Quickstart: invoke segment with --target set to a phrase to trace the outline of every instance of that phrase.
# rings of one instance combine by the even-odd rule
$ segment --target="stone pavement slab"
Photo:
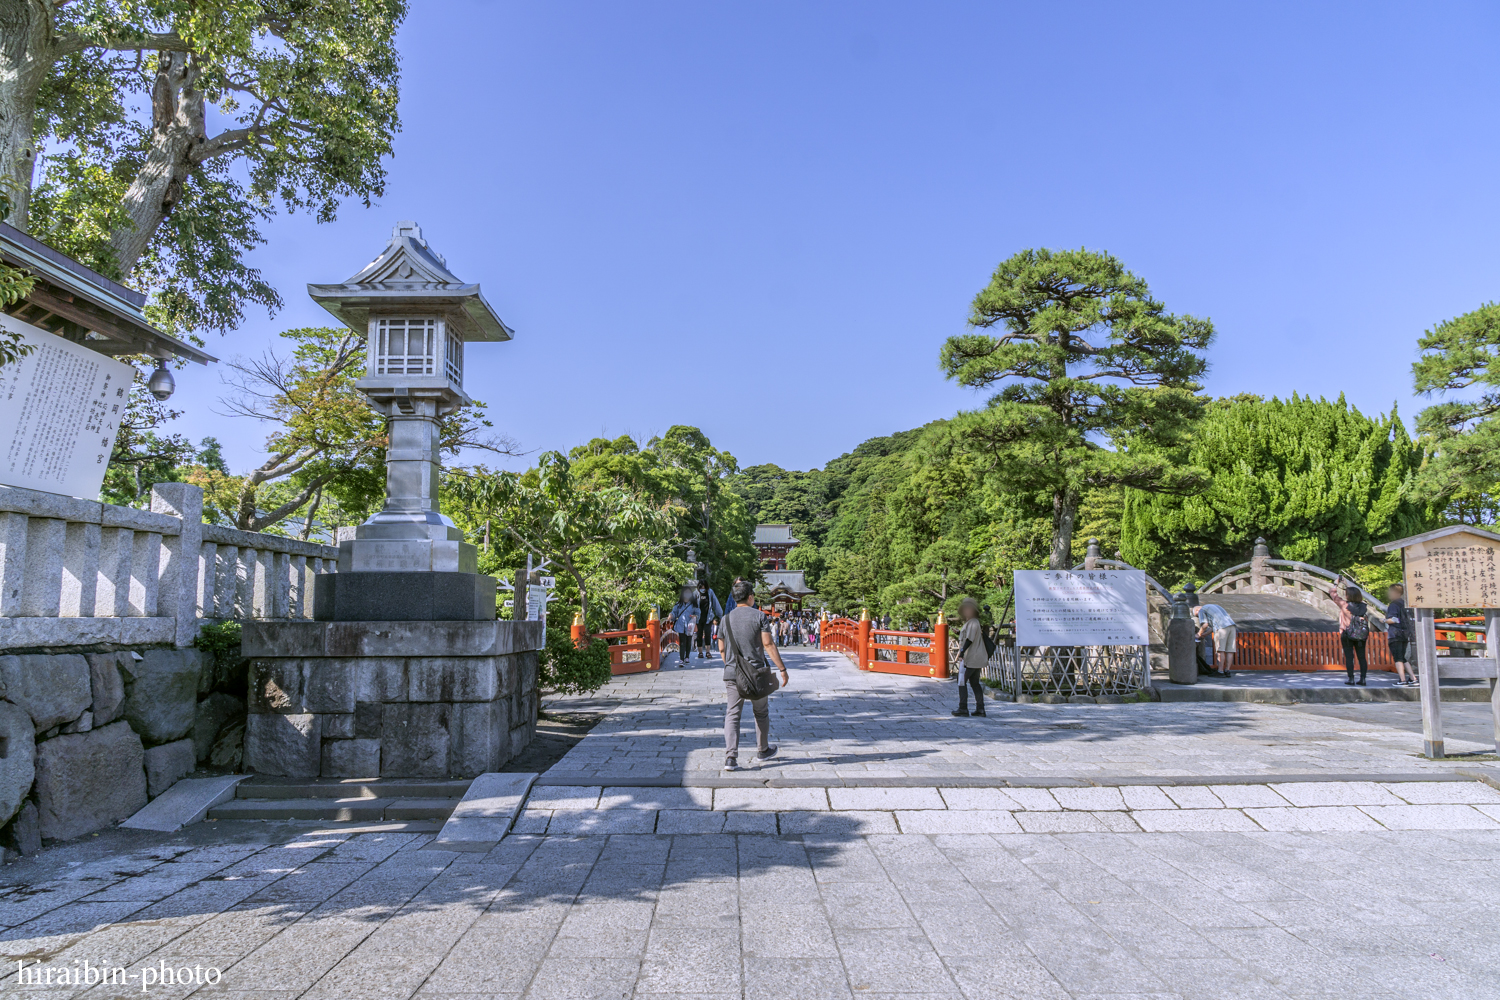
[[[1284,780],[1393,776],[1446,778],[1459,769],[1500,773],[1493,759],[1430,761],[1421,756],[1421,736],[1402,720],[1360,722],[1356,709],[1385,710],[1388,706],[1345,706],[1337,716],[1279,706],[1242,703],[1091,705],[1020,705],[990,701],[987,717],[953,718],[956,684],[921,678],[858,671],[840,654],[788,650],[791,684],[771,697],[772,740],[781,747],[778,756],[764,762],[743,756],[741,772],[722,772],[723,691],[719,660],[692,661],[698,665],[616,677],[590,704],[610,707],[605,717],[540,780],[549,786],[916,787],[1234,783],[1281,775]],[[1449,752],[1483,754],[1494,746],[1460,738],[1449,742]],[[1204,807],[1223,805],[1208,794]]]
[[[0,990],[55,999],[155,996],[272,1000],[548,998],[843,997],[1075,1000],[1348,997],[1454,1000],[1500,995],[1500,944],[1490,927],[1500,900],[1500,829],[1468,829],[1467,802],[1404,805],[1275,807],[1296,814],[1381,816],[1383,810],[1422,810],[1434,829],[1308,832],[1231,829],[1223,821],[1267,810],[1226,808],[981,810],[973,809],[735,811],[698,808],[660,810],[657,820],[755,819],[761,832],[609,833],[549,836],[514,834],[484,854],[435,850],[431,834],[307,832],[291,824],[207,823],[173,835],[115,829],[0,869]],[[115,985],[72,984],[86,963],[120,972]],[[627,817],[647,815],[626,792],[591,812]],[[142,992],[142,973],[165,969],[183,979]],[[1024,832],[1017,816],[1067,832]],[[1467,785],[1444,783],[1409,791],[1424,796]],[[776,833],[764,823],[780,819],[805,833]],[[1167,815],[1189,826],[1162,828]]]

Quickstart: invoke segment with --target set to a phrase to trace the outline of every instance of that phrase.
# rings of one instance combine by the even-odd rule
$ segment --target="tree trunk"
[[[120,271],[129,274],[151,244],[157,230],[181,198],[183,185],[195,164],[191,153],[206,140],[203,94],[194,88],[197,72],[189,55],[181,52],[158,52],[159,69],[152,91],[152,137],[147,157],[123,198],[122,207],[131,222],[112,233],[110,241]]]
[[[55,61],[52,49],[53,23],[49,7],[38,0],[0,0],[0,186],[12,205],[5,222],[24,232],[28,229],[29,203],[37,154],[34,130],[37,96]]]
[[[1052,570],[1069,570],[1072,564],[1071,545],[1075,524],[1078,501],[1078,495],[1070,490],[1059,490],[1054,493],[1054,518],[1052,543],[1048,566]]]

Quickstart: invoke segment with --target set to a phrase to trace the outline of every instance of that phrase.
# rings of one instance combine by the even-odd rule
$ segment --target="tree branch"
[[[117,35],[93,36],[77,32],[69,32],[58,37],[54,49],[60,57],[93,48],[98,48],[115,51],[158,51],[193,52],[192,47],[175,32],[160,33],[156,32],[129,33]]]

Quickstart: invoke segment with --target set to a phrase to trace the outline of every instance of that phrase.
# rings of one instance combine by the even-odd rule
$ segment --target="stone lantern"
[[[478,284],[463,282],[448,270],[445,259],[429,247],[416,223],[404,220],[395,226],[389,244],[374,261],[341,284],[308,286],[309,295],[346,325],[367,337],[366,375],[355,385],[388,420],[386,498],[383,508],[356,529],[354,539],[341,541],[338,572],[317,579],[313,615],[320,620],[482,620],[495,618],[496,579],[477,573],[477,550],[437,508],[440,477],[440,420],[470,400],[463,390],[464,347],[469,342],[510,340],[513,334],[484,299]]]

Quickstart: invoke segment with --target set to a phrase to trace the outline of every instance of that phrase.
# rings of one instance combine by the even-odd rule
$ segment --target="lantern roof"
[[[308,284],[309,295],[346,325],[364,334],[371,314],[417,313],[443,316],[452,331],[466,341],[500,341],[512,339],[514,331],[505,325],[482,295],[479,284],[463,282],[448,269],[445,258],[430,247],[416,222],[402,220],[394,227],[389,244],[372,262],[341,284]]]

